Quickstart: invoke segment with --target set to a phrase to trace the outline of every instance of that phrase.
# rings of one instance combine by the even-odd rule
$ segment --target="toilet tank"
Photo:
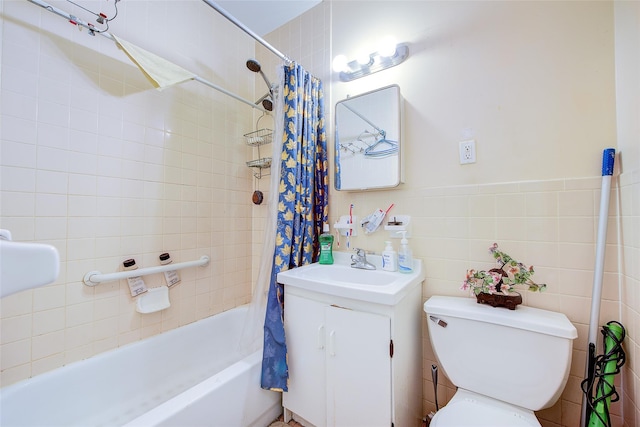
[[[424,304],[431,343],[441,368],[455,386],[535,411],[552,406],[560,396],[567,381],[571,362],[572,342],[577,336],[577,331],[564,314],[520,305],[514,310],[493,307],[477,303],[475,299],[463,297],[432,296]]]

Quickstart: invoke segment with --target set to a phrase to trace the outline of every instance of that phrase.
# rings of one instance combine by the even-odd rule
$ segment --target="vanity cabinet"
[[[288,391],[282,394],[286,420],[292,416],[306,426],[366,427],[419,426],[421,418],[422,374],[421,369],[420,310],[421,286],[415,286],[396,304],[391,306],[338,297],[285,285],[285,313],[284,322],[288,353],[289,378]]]

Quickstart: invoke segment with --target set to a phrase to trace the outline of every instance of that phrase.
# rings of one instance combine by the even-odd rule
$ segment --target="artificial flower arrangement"
[[[495,268],[488,271],[478,271],[471,269],[467,271],[466,278],[461,287],[461,290],[472,290],[476,296],[482,293],[491,294],[501,294],[508,295],[516,289],[522,289],[535,292],[546,290],[546,284],[537,284],[531,278],[534,273],[533,265],[528,267],[522,263],[517,261],[507,254],[499,250],[496,242],[489,249],[499,266],[499,268]]]

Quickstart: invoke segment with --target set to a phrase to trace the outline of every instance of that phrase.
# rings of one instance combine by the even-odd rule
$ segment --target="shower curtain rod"
[[[211,7],[235,25],[277,56],[289,64],[293,61],[274,47],[257,34],[250,29],[239,21],[216,3],[210,0],[204,0],[202,1]]]
[[[97,31],[96,28],[91,26],[85,22],[78,18],[41,0],[28,0],[28,1],[41,7],[53,13],[66,19],[71,23],[82,27],[88,30],[95,35],[96,33],[117,43],[115,37],[108,32],[104,31],[104,32]],[[223,88],[191,72],[193,76],[193,80],[197,81],[229,96],[254,108],[266,113],[267,110],[252,102],[243,98],[238,95]]]

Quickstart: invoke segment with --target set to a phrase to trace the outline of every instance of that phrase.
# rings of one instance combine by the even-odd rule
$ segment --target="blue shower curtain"
[[[277,391],[287,391],[288,370],[287,365],[287,353],[283,322],[284,314],[284,288],[275,281],[279,272],[317,261],[319,249],[318,239],[328,215],[328,174],[326,133],[325,128],[323,86],[320,80],[312,76],[299,65],[292,63],[285,66],[283,90],[284,106],[284,127],[278,202],[276,239],[272,273],[269,288],[264,327],[264,339],[261,388]]]

